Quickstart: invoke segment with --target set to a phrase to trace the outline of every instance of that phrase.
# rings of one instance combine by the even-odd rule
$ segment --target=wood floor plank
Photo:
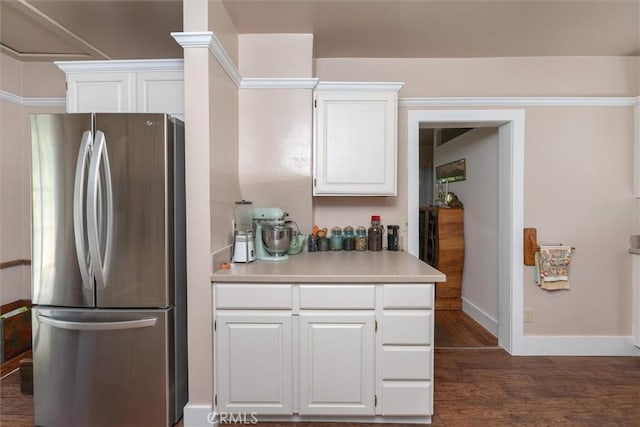
[[[497,347],[498,343],[497,338],[475,321],[462,310],[435,310],[435,348],[463,347]]]

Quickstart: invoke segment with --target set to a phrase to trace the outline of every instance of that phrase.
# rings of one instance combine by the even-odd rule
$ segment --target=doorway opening
[[[419,257],[419,214],[420,210],[419,189],[420,174],[419,161],[419,127],[444,128],[448,127],[465,128],[482,128],[493,127],[498,129],[498,196],[497,200],[498,226],[498,321],[497,329],[498,345],[512,354],[521,354],[523,343],[523,281],[522,254],[524,171],[524,110],[501,110],[412,110],[408,112],[408,252],[415,256]]]

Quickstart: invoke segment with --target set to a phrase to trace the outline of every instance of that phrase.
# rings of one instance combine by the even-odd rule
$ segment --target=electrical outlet
[[[524,322],[528,323],[533,322],[533,310],[530,308],[525,308],[524,311]]]

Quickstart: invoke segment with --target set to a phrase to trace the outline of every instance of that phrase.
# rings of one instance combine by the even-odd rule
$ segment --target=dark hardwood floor
[[[19,371],[15,370],[0,379],[0,426],[5,427],[29,427],[33,426],[33,398],[29,395],[21,395],[20,388]]]
[[[498,347],[498,339],[472,319],[472,318],[461,310],[435,310],[435,348],[481,347]]]
[[[497,347],[497,339],[462,311],[437,310],[435,314],[435,337],[434,426],[463,426],[470,425],[513,426],[517,425],[640,426],[640,358],[622,357],[513,357]],[[0,427],[33,427],[33,397],[20,395],[19,376],[17,371],[0,380]],[[295,426],[335,427],[338,423],[300,423]],[[258,427],[294,426],[286,423],[260,423]],[[184,427],[181,420],[175,427]],[[361,427],[376,426],[356,424]]]
[[[640,357],[514,357],[500,349],[458,348],[436,348],[435,353],[434,405],[433,426],[558,426],[640,426]],[[19,390],[18,373],[14,372],[0,381],[0,425],[4,427],[32,427],[32,396],[21,396]],[[303,423],[296,426],[336,426],[336,423]],[[295,424],[280,424],[264,423],[257,426],[272,427],[279,425],[291,426]]]

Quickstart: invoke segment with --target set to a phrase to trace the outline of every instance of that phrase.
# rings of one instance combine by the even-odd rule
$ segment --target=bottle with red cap
[[[371,225],[368,231],[368,251],[382,251],[382,243],[383,239],[384,229],[382,225],[380,225],[380,216],[376,215],[372,215],[371,220]]]

